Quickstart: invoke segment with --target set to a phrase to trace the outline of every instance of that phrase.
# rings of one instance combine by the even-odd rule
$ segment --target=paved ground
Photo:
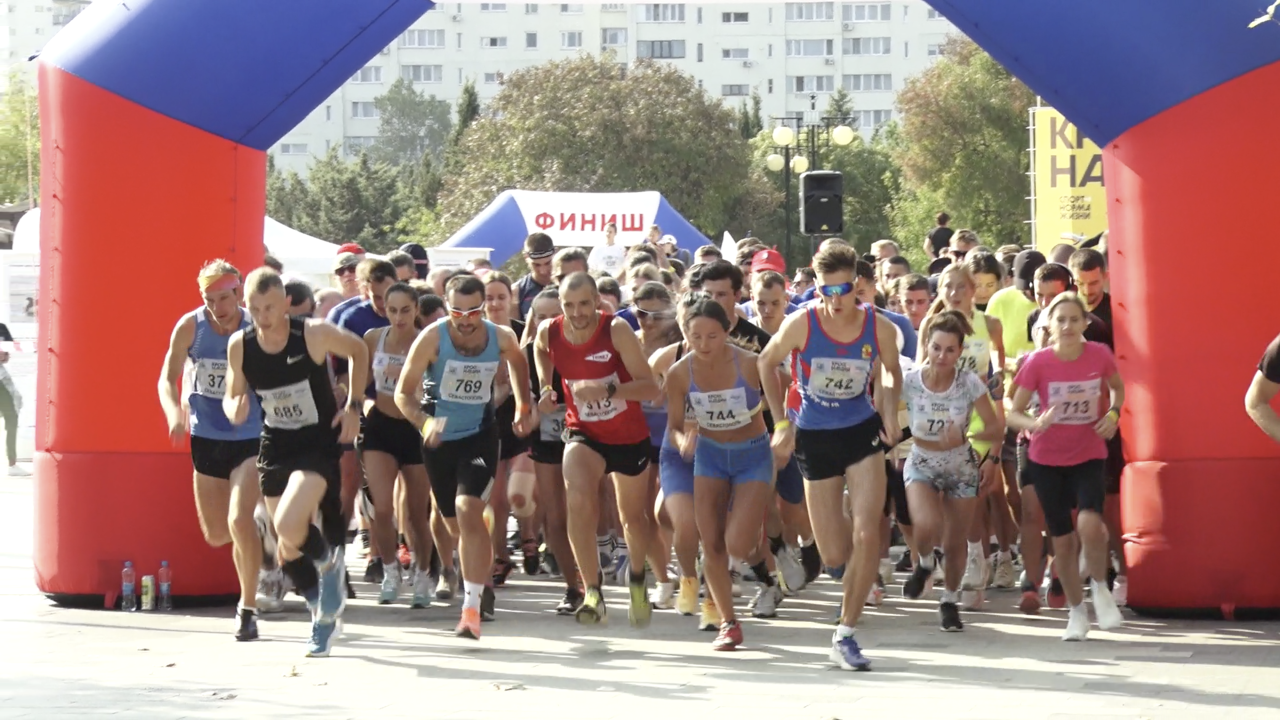
[[[499,596],[499,620],[484,626],[485,636],[478,645],[451,637],[456,608],[379,607],[362,598],[347,610],[347,632],[328,660],[303,658],[306,615],[301,602],[261,623],[263,642],[234,643],[230,608],[162,614],[59,609],[31,585],[31,480],[0,480],[0,526],[10,531],[0,559],[0,717],[249,718],[291,716],[314,718],[569,718],[754,718],[816,720],[863,718],[1179,718],[1280,718],[1280,625],[1133,620],[1122,633],[1094,633],[1086,644],[1065,644],[1058,639],[1066,619],[1061,612],[1028,619],[1013,611],[1013,593],[996,594],[986,613],[968,613],[965,633],[945,635],[936,628],[934,603],[893,599],[866,617],[859,636],[877,671],[857,674],[831,670],[825,660],[838,588],[826,580],[784,603],[780,619],[744,623],[749,648],[730,655],[709,650],[710,635],[693,630],[693,620],[662,611],[647,632],[627,627],[621,590],[609,591],[615,612],[607,628],[585,629],[547,611],[559,596],[555,585],[518,576]]]

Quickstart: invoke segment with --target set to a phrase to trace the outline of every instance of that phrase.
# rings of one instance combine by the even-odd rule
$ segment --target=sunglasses
[[[835,297],[849,295],[854,292],[854,284],[850,282],[834,285],[823,285],[818,287],[820,294],[826,297]]]
[[[647,319],[652,320],[660,320],[673,319],[676,314],[672,311],[667,310],[661,311],[648,311],[636,306],[632,309],[636,315],[638,320],[643,321]]]
[[[342,267],[335,270],[334,274],[339,277],[355,274],[356,270],[356,266],[345,266],[347,267]]]
[[[469,310],[459,310],[452,307],[451,306],[447,308],[450,316],[456,318],[472,318],[480,316],[484,308],[484,302],[481,305]]]

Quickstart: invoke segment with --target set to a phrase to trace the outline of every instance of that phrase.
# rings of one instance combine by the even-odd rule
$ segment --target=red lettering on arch
[[[580,231],[585,232],[589,230],[593,232],[596,231],[596,224],[597,216],[593,213],[589,213],[581,215]]]
[[[638,232],[644,230],[644,218],[643,214],[627,214],[622,216],[621,230],[625,232]]]
[[[601,229],[604,230],[609,224],[617,225],[617,214],[607,216],[601,215],[602,224]]]
[[[554,218],[551,214],[543,212],[539,214],[533,219],[536,226],[543,230],[549,229],[556,223]]]
[[[560,213],[559,226],[558,230],[562,230],[576,231],[577,219],[576,213]]]

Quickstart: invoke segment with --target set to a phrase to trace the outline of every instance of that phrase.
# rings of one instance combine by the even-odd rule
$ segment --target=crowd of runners
[[[210,544],[231,544],[241,587],[235,637],[256,640],[258,612],[279,611],[289,590],[305,598],[313,616],[308,655],[328,655],[352,590],[343,547],[357,541],[380,604],[461,602],[457,636],[478,640],[519,557],[525,573],[560,578],[565,590],[554,611],[588,625],[606,622],[605,584],[626,585],[628,622],[644,628],[656,610],[694,617],[719,651],[744,644],[744,616],[775,618],[784,602],[826,574],[844,586],[829,658],[844,670],[870,669],[854,634],[864,607],[882,604],[895,572],[905,573],[902,595],[915,600],[937,590],[940,629],[963,630],[961,611],[982,607],[988,587],[1012,589],[1022,612],[1068,608],[1065,640],[1084,640],[1091,627],[1086,594],[1101,629],[1121,626],[1126,585],[1117,504],[1123,459],[1116,427],[1125,391],[1112,354],[1105,254],[1064,244],[1049,255],[1015,246],[988,249],[972,231],[951,232],[943,216],[925,246],[936,259],[918,274],[892,241],[880,241],[864,256],[838,238],[824,240],[808,266],[789,276],[780,254],[752,237],[739,241],[734,258],[709,245],[688,253],[654,226],[644,242],[623,249],[612,234],[589,254],[534,232],[522,247],[528,274],[516,281],[481,260],[462,268],[430,268],[423,248],[411,244],[381,260],[344,245],[335,263],[334,288],[314,289],[268,265],[246,274],[218,259],[197,272],[203,305],[176,322],[158,389],[175,445],[190,439],[199,522]],[[1280,389],[1280,360],[1273,377],[1258,393]],[[895,563],[888,553],[897,542],[909,548]],[[1280,418],[1265,419],[1280,438]]]

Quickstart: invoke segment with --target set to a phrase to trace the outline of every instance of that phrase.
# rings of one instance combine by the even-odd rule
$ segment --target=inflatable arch
[[[36,569],[39,588],[51,594],[112,596],[124,558],[147,570],[168,558],[182,579],[175,589],[189,595],[233,592],[236,584],[228,553],[206,549],[193,518],[187,456],[169,446],[153,391],[165,339],[176,317],[197,302],[190,276],[209,257],[226,256],[245,268],[261,260],[265,150],[432,5],[424,0],[100,0],[56,37],[41,58],[43,260],[39,381]],[[1269,278],[1223,280],[1208,253],[1218,252],[1228,273],[1268,247],[1280,148],[1273,140],[1280,76],[1280,35],[1274,25],[1246,30],[1261,4],[1255,0],[1038,3],[1019,0],[929,0],[941,12],[1094,139],[1106,154],[1118,358],[1130,390],[1123,421],[1130,465],[1124,480],[1124,517],[1131,568],[1130,605],[1155,609],[1280,607],[1280,563],[1269,550],[1280,545],[1280,525],[1272,517],[1280,499],[1280,452],[1249,424],[1240,403],[1258,355],[1277,328],[1254,318],[1276,317]],[[158,211],[141,223],[127,212],[143,200]],[[1223,309],[1205,301],[1204,292],[1223,292]]]

